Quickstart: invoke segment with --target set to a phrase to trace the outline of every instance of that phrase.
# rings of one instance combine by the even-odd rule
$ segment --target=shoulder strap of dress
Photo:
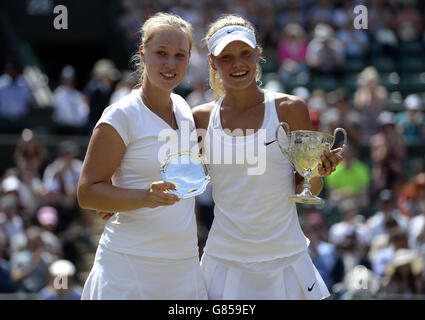
[[[216,127],[220,124],[218,122],[217,124],[220,107],[224,99],[224,96],[220,97],[215,103],[214,107],[211,113],[209,120],[208,128],[218,128]]]
[[[273,92],[269,90],[264,90],[265,94],[265,116],[270,123],[275,126],[280,123],[278,116],[276,108],[275,100],[275,96]]]

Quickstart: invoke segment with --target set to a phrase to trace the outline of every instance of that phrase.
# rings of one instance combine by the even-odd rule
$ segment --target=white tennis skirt
[[[207,300],[207,294],[200,268],[199,259],[197,256],[192,258],[178,260],[150,258],[124,254],[113,251],[99,245],[96,254],[93,266],[89,275],[85,283],[81,299],[84,300],[199,300]]]
[[[319,273],[315,267],[307,251],[304,251],[292,256],[264,262],[244,263],[220,259],[204,253],[201,260],[201,267],[207,289],[209,299],[214,300],[318,300],[326,298],[330,295],[329,291]]]

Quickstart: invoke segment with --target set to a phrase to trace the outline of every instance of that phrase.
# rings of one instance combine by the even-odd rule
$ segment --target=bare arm
[[[113,127],[107,124],[101,124],[94,130],[91,138],[83,165],[78,186],[78,199],[79,205],[83,208],[106,212],[128,211],[146,207],[155,207],[163,205],[170,205],[178,201],[177,197],[166,192],[166,189],[175,188],[172,184],[161,182],[152,183],[149,189],[124,189],[110,184],[109,182],[113,174],[119,165],[126,149],[125,145],[120,136]]]

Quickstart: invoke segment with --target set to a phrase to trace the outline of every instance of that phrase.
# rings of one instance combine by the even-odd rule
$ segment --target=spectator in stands
[[[306,55],[306,62],[313,72],[321,74],[326,74],[341,75],[345,59],[345,53],[343,45],[334,35],[334,31],[330,25],[321,23],[315,27],[313,39],[308,44]]]
[[[405,97],[404,104],[406,111],[403,111],[396,114],[395,119],[397,127],[403,135],[406,143],[421,144],[425,144],[425,118],[422,107],[422,100],[418,94],[412,94]]]
[[[310,99],[311,94],[308,88],[307,88],[303,86],[298,86],[293,89],[291,93],[293,95],[299,96],[301,98],[306,102]]]
[[[33,226],[26,230],[27,244],[23,250],[12,252],[10,260],[11,272],[12,279],[14,280],[18,292],[31,293],[38,293],[47,283],[47,268],[52,262],[52,257],[44,248],[42,240],[40,235],[41,231],[39,227]]]
[[[423,170],[418,173],[408,182],[404,185],[403,189],[400,193],[398,199],[398,206],[400,210],[405,216],[412,217],[422,213],[419,207],[419,202],[425,198],[425,171]]]
[[[403,41],[409,41],[421,39],[420,38],[424,29],[424,23],[423,12],[421,13],[417,5],[417,0],[404,0],[399,6],[395,14],[394,20],[394,27],[397,32],[398,37]]]
[[[299,1],[295,0],[287,0],[283,5],[282,9],[279,11],[277,19],[280,29],[290,23],[297,23],[301,24],[304,28],[307,27],[307,10],[301,5]]]
[[[332,23],[336,30],[337,31],[346,27],[348,23],[352,23],[355,16],[353,10],[354,12],[354,3],[351,1],[344,1],[341,3],[337,4],[337,5],[332,12]]]
[[[308,45],[305,32],[301,25],[297,23],[290,23],[282,30],[277,49],[277,61],[279,68],[279,74],[284,77],[288,74],[294,74],[300,72],[307,71],[306,58],[307,45]]]
[[[347,197],[355,197],[357,200],[357,204],[360,212],[364,213],[370,205],[369,190],[371,179],[370,168],[358,158],[356,147],[355,145],[346,145],[344,152],[344,161],[338,165],[335,172],[331,175],[325,178],[325,185],[328,191],[329,205],[332,207],[337,205],[343,199]]]
[[[53,108],[54,106],[53,120],[57,126],[56,133],[61,134],[82,134],[84,128],[87,124],[89,112],[89,107],[83,94],[78,91],[75,87],[76,83],[75,80],[75,70],[71,65],[67,65],[62,69],[60,78],[61,83],[54,92],[53,99]]]
[[[30,88],[22,73],[22,65],[15,59],[11,59],[6,63],[5,70],[5,74],[0,77],[0,132],[5,133],[16,133],[22,131],[22,123],[18,122],[29,115],[34,105],[34,101],[31,89]]]
[[[386,107],[388,94],[386,88],[380,84],[380,79],[379,74],[375,67],[370,66],[364,69],[358,76],[358,86],[354,96],[354,105],[360,113],[361,133],[363,142],[368,142],[370,137],[379,131],[379,125],[377,119],[379,115]]]
[[[120,72],[116,68],[114,63],[107,59],[100,59],[95,64],[92,73],[92,78],[87,85],[84,93],[88,99],[90,108],[89,117],[89,126],[91,129],[100,117],[104,109],[108,106],[114,88],[115,82],[120,78]]]
[[[177,3],[170,9],[170,13],[176,14],[177,15],[181,17],[185,20],[192,24],[192,25],[196,31],[197,26],[201,23],[201,17],[198,10],[200,3],[196,3],[196,4],[188,0],[182,0]]]
[[[347,90],[343,88],[340,88],[328,94],[328,101],[330,106],[335,106],[338,112],[337,121],[334,123],[329,123],[329,127],[328,132],[332,132],[336,127],[340,127],[344,128],[347,132],[349,141],[354,144],[359,145],[361,141],[361,126],[360,122],[361,116],[358,110],[354,109],[351,105],[349,101],[349,96]],[[341,137],[337,137],[338,140]]]
[[[15,168],[8,168],[5,173],[1,183],[1,190],[4,195],[13,195],[17,200],[17,211],[19,216],[22,216],[22,212],[21,193],[21,181],[18,176],[18,170]]]
[[[422,258],[415,255],[415,253],[411,250],[403,248],[396,250],[390,263],[386,268],[386,276],[384,280],[383,294],[398,294],[403,295],[407,298],[415,294],[424,294],[424,279],[423,275],[424,269],[424,263]]]
[[[311,95],[308,100],[307,103],[309,114],[312,125],[313,130],[328,132],[327,124],[330,119],[334,119],[332,112],[333,110],[328,109],[328,104],[325,90],[320,89],[316,89],[311,92]],[[326,113],[326,117],[321,116]]]
[[[311,30],[316,26],[319,24],[324,24],[331,25],[332,21],[332,12],[333,12],[332,8],[332,4],[330,0],[318,0],[320,1],[313,2],[308,11],[308,25],[310,30]]]
[[[385,226],[388,231],[385,234],[376,236],[373,241],[375,244],[379,240],[381,243],[371,257],[372,264],[372,268],[375,273],[381,277],[384,277],[386,268],[393,258],[395,251],[399,249],[409,249],[408,240],[408,235],[405,231],[398,227],[397,222],[394,218],[388,217],[385,222]]]
[[[254,22],[257,28],[259,35],[258,35],[262,42],[263,52],[265,57],[267,57],[266,62],[263,66],[263,69],[267,72],[277,72],[278,68],[277,64],[276,49],[278,44],[279,38],[279,33],[275,31],[280,29],[279,28],[276,17],[277,17],[276,11],[273,6],[269,3],[265,1],[263,2],[257,1],[257,8],[254,13],[256,18],[250,20],[258,20]]]
[[[339,284],[333,288],[338,287],[339,291],[343,292],[336,292],[340,300],[372,300],[376,299],[376,295],[382,287],[381,279],[371,270],[362,265],[357,265],[352,271],[348,272],[344,278],[344,282]]]
[[[47,253],[48,252],[52,255],[58,258],[63,255],[62,244],[58,238],[55,233],[56,232],[59,220],[59,216],[58,212],[55,207],[48,206],[44,206],[39,208],[36,215],[37,220],[37,224],[42,228],[40,235]]]
[[[400,194],[398,204],[401,211],[404,215],[411,217],[409,225],[409,244],[411,248],[425,254],[425,172],[423,171],[413,177],[404,187]]]
[[[62,259],[63,260],[58,260],[52,263],[48,269],[49,273],[49,281],[47,286],[43,288],[40,292],[39,299],[44,300],[81,300],[82,288],[79,286],[74,284],[74,278],[76,271],[75,267],[70,261]]]
[[[23,130],[14,153],[14,157],[17,168],[10,169],[11,175],[15,176],[14,180],[18,179],[17,187],[23,214],[23,218],[28,218],[34,211],[39,204],[40,199],[45,192],[43,184],[40,178],[41,174],[41,171],[47,156],[47,150],[42,146],[37,137],[32,130],[27,128]],[[9,184],[9,189],[13,184]]]
[[[368,51],[370,42],[369,37],[366,31],[362,29],[357,29],[354,27],[352,19],[347,19],[344,24],[340,24],[340,28],[337,32],[336,36],[341,42],[344,46],[346,55],[346,58],[366,58]]]
[[[395,129],[394,114],[388,111],[383,111],[378,118],[378,122],[380,126],[380,131],[371,137],[370,142],[370,156],[373,162],[372,173],[372,196],[377,196],[383,189],[389,189],[396,192],[405,179],[405,169],[404,162],[406,155],[406,147],[402,135]]]
[[[189,85],[193,87],[198,83],[202,83],[206,84],[208,81],[208,61],[207,56],[208,52],[206,46],[202,44],[198,43],[194,43],[194,45],[189,63],[188,70],[185,77]]]
[[[46,186],[46,193],[38,211],[36,212],[38,213],[42,207],[53,207],[57,213],[57,222],[54,228],[50,228],[52,232],[56,235],[60,242],[62,250],[62,256],[63,258],[71,261],[76,266],[78,270],[82,261],[82,256],[81,249],[87,248],[87,246],[83,247],[82,245],[85,245],[85,241],[83,237],[84,233],[81,221],[81,215],[80,211],[69,207],[63,200],[63,196],[59,182],[55,180],[50,180]],[[43,224],[39,219],[37,214],[37,220],[38,224],[43,225]],[[49,218],[51,223],[53,223],[54,218]]]
[[[65,205],[71,208],[77,206],[77,201],[76,197],[77,187],[79,177],[82,165],[82,161],[78,158],[80,150],[78,145],[74,142],[70,140],[66,140],[61,142],[58,148],[59,154],[57,158],[45,168],[43,176],[43,181],[45,185],[49,184],[53,180],[59,183]]]
[[[346,245],[345,242],[347,237],[353,237],[354,235],[363,243],[365,243],[367,239],[367,230],[365,225],[363,221],[363,217],[359,215],[357,204],[355,198],[350,198],[346,198],[341,200],[338,206],[338,211],[340,218],[340,222],[332,225],[329,230],[329,241],[335,245],[344,247]],[[352,244],[351,238],[347,240],[347,244]]]
[[[206,103],[214,99],[213,92],[209,89],[207,87],[203,81],[202,81],[195,84],[193,90],[186,98],[188,105],[192,108],[195,106]]]
[[[19,213],[19,198],[14,194],[7,194],[1,196],[0,201],[0,212],[2,223],[1,222],[0,234],[7,237],[8,241],[11,242],[16,237],[25,235],[24,224],[22,219]],[[4,180],[3,182],[3,191],[4,189]]]
[[[385,270],[386,265],[390,262],[393,252],[393,248],[390,242],[390,236],[393,229],[390,229],[397,226],[397,222],[392,218],[390,216],[385,222],[386,229],[389,231],[373,238],[373,239],[369,244],[369,248],[368,257],[371,262],[372,270],[375,274],[381,278],[384,276]]]
[[[26,225],[27,225],[29,219],[31,219],[34,212],[39,205],[45,193],[45,188],[39,176],[35,174],[31,171],[27,169],[21,169],[17,171],[17,177],[19,180],[19,196],[21,207],[22,216]]]
[[[57,232],[60,239],[65,247],[64,249],[67,259],[73,262],[79,270],[81,260],[79,247],[83,246],[92,248],[91,237],[91,228],[93,215],[84,209],[80,209],[77,203],[77,187],[82,165],[82,161],[78,158],[79,152],[79,146],[74,142],[70,140],[65,140],[59,144],[59,156],[50,164],[46,167],[43,177],[43,181],[48,191],[46,204],[55,207],[59,212],[59,224]]]
[[[206,86],[208,78],[208,68],[207,51],[205,45],[198,44],[194,43],[190,60],[187,72],[183,80],[175,90],[180,90],[182,95],[185,96],[191,92],[195,90],[200,86]],[[188,104],[192,107],[196,106],[194,105]]]
[[[269,72],[265,74],[264,79],[264,89],[276,92],[285,92],[285,89],[283,83],[276,72]],[[215,98],[211,99],[214,100],[214,99]]]
[[[372,45],[376,48],[373,53],[386,55],[392,57],[398,57],[398,38],[393,26],[394,24],[394,20],[393,5],[389,2],[385,0],[373,0],[368,8],[368,30],[369,34],[374,41]]]
[[[329,242],[336,246],[338,254],[340,254],[343,260],[345,275],[358,265],[363,265],[370,268],[370,262],[367,256],[367,240],[366,227],[363,221],[363,217],[359,213],[358,207],[355,198],[345,198],[340,203],[338,207],[338,211],[340,215],[341,221],[331,226],[329,230]]]
[[[119,26],[123,29],[125,38],[129,44],[137,43],[137,34],[140,29],[141,22],[145,13],[144,11],[149,11],[149,8],[143,8],[139,1],[128,0],[126,1],[120,1],[119,3],[122,11],[118,20]]]
[[[11,293],[15,292],[15,286],[10,274],[10,269],[9,262],[6,258],[8,241],[5,235],[0,231],[0,290],[0,294],[5,293]],[[4,223],[5,219],[2,213],[0,213],[0,230],[1,230]]]
[[[155,12],[152,12],[152,14],[162,10],[158,7],[161,7],[169,13],[178,15],[193,25],[193,32],[194,42],[200,41],[205,32],[204,25],[209,16],[213,16],[221,13],[216,13],[223,8],[223,4],[216,2],[211,2],[199,1],[195,2],[188,0],[183,0],[176,2],[170,2],[166,0],[162,1],[161,5],[153,8]],[[232,3],[232,9],[237,10],[239,9],[237,0]],[[145,1],[145,3],[150,3],[150,1]],[[145,16],[145,21],[149,16]],[[136,38],[136,42],[138,41]]]
[[[45,147],[40,142],[36,134],[31,129],[26,128],[22,132],[20,137],[17,143],[14,153],[14,158],[15,164],[19,170],[28,170],[32,172],[35,176],[40,176],[42,167],[47,157],[47,151]]]
[[[393,23],[394,15],[392,10],[394,9],[392,3],[385,0],[373,0],[368,7],[368,30],[372,38],[376,41],[381,44],[387,43],[393,45],[397,45],[397,35],[390,29]],[[385,38],[389,40],[389,42],[381,41],[386,39]],[[382,35],[379,34],[382,32]],[[387,34],[387,36],[384,35]]]
[[[409,218],[401,214],[397,207],[396,200],[395,196],[391,190],[384,189],[386,190],[381,191],[379,196],[378,203],[379,207],[377,212],[370,217],[368,219],[366,223],[367,227],[367,237],[369,242],[372,242],[375,237],[384,234],[388,234],[390,230],[387,227],[387,222],[390,217],[395,220],[397,226],[402,230],[406,232],[408,231]]]
[[[409,244],[411,248],[415,250],[421,254],[425,256],[425,197],[422,197],[418,202],[418,208],[420,213],[412,218],[411,217],[409,228]]]
[[[133,72],[127,70],[123,72],[122,73],[122,77],[121,79],[116,86],[114,91],[111,96],[111,98],[109,104],[112,104],[123,98],[128,95],[131,91],[136,86],[137,82],[137,75]]]

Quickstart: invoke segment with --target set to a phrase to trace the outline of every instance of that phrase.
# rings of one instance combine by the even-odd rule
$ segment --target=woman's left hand
[[[337,165],[343,160],[342,156],[338,154],[342,149],[343,148],[339,148],[328,151],[324,151],[321,157],[322,162],[318,166],[318,171],[320,176],[328,176],[332,174],[336,169]]]

